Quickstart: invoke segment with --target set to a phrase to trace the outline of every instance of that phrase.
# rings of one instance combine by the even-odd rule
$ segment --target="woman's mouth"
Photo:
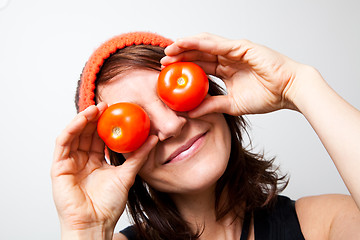
[[[180,161],[193,155],[194,154],[195,154],[202,144],[205,138],[206,132],[201,134],[200,134],[192,138],[170,155],[170,156],[164,164],[172,163]]]

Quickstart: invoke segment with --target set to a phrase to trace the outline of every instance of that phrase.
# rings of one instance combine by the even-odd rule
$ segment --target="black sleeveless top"
[[[287,197],[283,196],[278,196],[274,206],[270,208],[270,207],[259,208],[254,211],[254,222],[255,240],[305,240],[300,228],[300,226],[295,209],[295,202]],[[129,240],[141,240],[137,235],[135,226],[130,226],[119,232],[126,236]],[[241,239],[247,239],[247,236],[250,224],[251,214],[247,214],[247,216],[245,216]]]

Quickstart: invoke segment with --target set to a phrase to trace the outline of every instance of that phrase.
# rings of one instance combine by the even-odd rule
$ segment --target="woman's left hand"
[[[192,117],[197,117],[212,112],[220,112],[235,115],[265,113],[270,112],[284,108],[297,109],[292,100],[292,95],[288,92],[294,93],[293,88],[293,82],[298,81],[298,77],[305,72],[306,66],[298,63],[277,52],[265,47],[246,40],[229,40],[214,35],[206,34],[180,39],[165,49],[166,56],[161,61],[162,65],[167,65],[173,62],[184,61],[193,61],[202,67],[207,74],[216,76],[223,80],[226,86],[228,95],[222,96],[215,96],[206,98],[200,106],[188,114]]]

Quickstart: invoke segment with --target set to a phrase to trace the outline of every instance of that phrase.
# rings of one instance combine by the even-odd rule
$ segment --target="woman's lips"
[[[173,152],[164,164],[176,162],[188,157],[189,156],[193,154],[199,147],[202,143],[206,134],[207,133],[202,133],[190,139],[187,143],[180,147],[174,152]]]

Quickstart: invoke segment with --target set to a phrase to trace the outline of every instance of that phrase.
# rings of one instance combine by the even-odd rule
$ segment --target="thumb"
[[[135,178],[136,175],[140,170],[148,158],[148,155],[150,151],[154,148],[158,141],[159,140],[157,136],[153,135],[151,135],[140,148],[126,156],[126,161],[120,166],[119,167],[123,173],[124,174],[131,178]]]
[[[224,113],[231,114],[231,104],[229,100],[229,97],[225,95],[220,95],[218,96],[212,96],[205,98],[201,104],[196,108],[195,109],[188,112],[189,117],[194,118],[195,118],[211,113],[215,112],[216,113]]]

